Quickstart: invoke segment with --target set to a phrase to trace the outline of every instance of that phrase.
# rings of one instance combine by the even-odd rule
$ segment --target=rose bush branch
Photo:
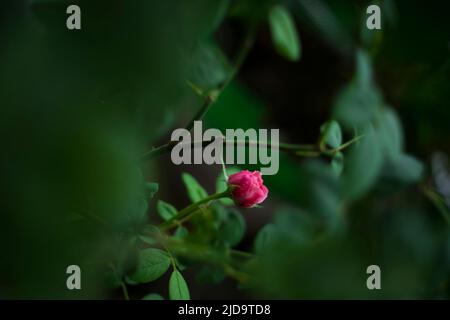
[[[235,77],[242,65],[250,50],[253,46],[254,41],[256,36],[256,28],[253,24],[249,28],[238,53],[235,61],[231,70],[225,80],[216,89],[211,91],[204,97],[204,101],[202,106],[198,112],[194,116],[186,127],[189,132],[193,128],[195,121],[201,120],[206,114],[211,106],[212,106],[219,96]]]
[[[120,283],[124,297],[125,300],[130,300],[130,297],[129,296],[127,287],[124,281],[120,281],[122,282]]]
[[[164,231],[179,225],[181,220],[185,221],[201,208],[201,206],[222,198],[232,198],[237,206],[245,208],[251,208],[263,202],[267,197],[269,192],[266,186],[264,186],[262,177],[260,172],[258,171],[251,172],[247,170],[243,170],[230,176],[227,182],[228,186],[227,190],[209,196],[194,203],[179,211],[174,217],[158,226],[159,230]]]
[[[206,204],[210,203],[212,201],[232,196],[230,190],[226,190],[226,191],[214,194],[192,204],[181,210],[171,219],[159,225],[158,228],[163,231],[167,230],[178,225],[181,220],[185,219],[194,213],[199,210],[200,206]]]
[[[302,157],[309,157],[332,156],[338,152],[344,150],[364,137],[363,135],[359,135],[342,144],[341,146],[334,148],[329,148],[325,146],[321,146],[312,144],[296,144],[280,143],[276,145],[266,142],[247,140],[243,141],[239,140],[229,141],[223,139],[223,144],[229,144],[244,145],[247,147],[254,147],[254,146],[271,148],[272,147],[277,147],[280,151]],[[189,144],[194,148],[197,146],[206,146],[212,143],[212,141],[195,141],[190,143],[186,143],[175,141],[171,141],[171,142],[163,146],[154,149],[144,154],[149,158],[154,158],[164,154],[170,152],[175,145],[180,144]]]
[[[256,35],[257,29],[255,25],[251,25],[247,32],[232,68],[224,82],[223,82],[215,89],[205,95],[200,90],[195,90],[197,93],[202,94],[204,100],[202,106],[189,122],[186,128],[189,132],[193,128],[194,122],[202,119],[223,91],[235,77],[242,65],[245,59],[253,45]],[[178,143],[174,141],[171,141],[161,146],[156,147],[144,153],[143,157],[148,157],[152,158],[168,152]]]

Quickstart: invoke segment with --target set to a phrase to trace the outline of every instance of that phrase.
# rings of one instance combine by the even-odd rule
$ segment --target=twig
[[[122,281],[121,284],[122,289],[125,301],[126,300],[130,300],[128,292],[127,287],[124,281]]]
[[[219,87],[212,91],[204,97],[204,100],[202,106],[190,121],[186,127],[189,132],[192,129],[195,122],[201,120],[206,114],[210,108],[224,90],[234,78],[241,67],[248,53],[253,45],[256,34],[256,27],[252,25],[248,30],[241,47],[231,70],[224,82],[219,85]],[[142,157],[148,157],[152,158],[170,151],[177,142],[175,141],[171,141],[161,146],[156,147],[144,153]]]

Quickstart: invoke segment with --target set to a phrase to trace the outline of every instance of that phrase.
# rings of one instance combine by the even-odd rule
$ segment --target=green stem
[[[230,141],[224,140],[225,143],[230,144],[236,143],[236,145],[244,145],[248,147],[255,146],[270,148],[275,147],[273,148],[278,148],[279,150],[288,152],[304,150],[305,151],[313,151],[315,147],[314,145],[304,144],[306,145],[296,144],[291,144],[285,143],[273,144],[270,142],[262,142],[250,140],[240,140]]]
[[[125,301],[126,300],[130,300],[128,292],[127,287],[124,281],[122,281],[121,284],[122,289]]]
[[[302,157],[317,157],[324,155],[332,156],[336,153],[345,149],[362,138],[363,134],[350,140],[338,147],[333,149],[326,149],[326,147],[318,147],[312,144],[291,144],[285,143],[273,144],[270,142],[262,142],[250,140],[235,140],[231,141],[223,140],[223,144],[230,144],[243,145],[247,147],[258,146],[263,146],[269,148],[275,147],[284,152],[293,154]],[[171,142],[147,152],[144,156],[148,155],[152,158],[170,151],[174,145],[178,144],[178,141],[171,141]],[[192,147],[201,146],[205,146],[211,143],[211,141],[195,141],[193,142],[181,143],[187,145],[191,145]]]
[[[200,208],[195,209],[197,210],[191,212],[191,213],[187,215],[183,218],[179,220],[176,221],[177,225],[181,226],[186,222],[189,220],[195,215],[200,212],[201,212]]]
[[[185,222],[187,217],[194,213],[198,210],[200,205],[222,198],[229,197],[230,195],[230,190],[226,190],[226,191],[214,194],[203,199],[188,206],[180,211],[171,219],[159,225],[159,229],[163,231],[171,228],[178,225],[179,221],[183,219]]]
[[[358,141],[364,137],[364,135],[359,135],[350,140],[338,147],[324,152],[327,153],[331,153],[331,155],[332,155],[348,147],[354,143]]]
[[[421,189],[424,194],[433,204],[437,209],[442,216],[445,221],[450,225],[450,213],[446,206],[445,205],[442,200],[442,197],[438,194],[430,187],[426,186],[422,186]]]
[[[106,229],[110,229],[110,226],[102,219],[101,218],[94,214],[92,214],[86,211],[77,211],[75,213],[81,216],[98,224]]]
[[[330,129],[331,131],[331,127],[332,121],[328,122],[325,128],[320,136],[318,144],[318,149],[319,147],[320,152],[324,152],[326,149],[326,137],[328,136]]]
[[[174,146],[179,142],[176,141],[171,141],[167,143],[158,147],[155,147],[148,151],[143,154],[142,157],[147,157],[150,159],[157,157],[166,153],[170,152]]]
[[[252,253],[247,252],[234,249],[230,249],[229,251],[231,255],[239,256],[244,258],[251,259],[255,258],[256,256]]]
[[[202,119],[206,114],[211,106],[212,106],[219,96],[235,77],[242,65],[248,53],[253,45],[256,33],[256,29],[254,27],[250,27],[244,39],[235,61],[233,67],[231,71],[228,75],[225,81],[217,88],[205,96],[203,104],[196,114],[194,116],[186,127],[189,132],[194,126],[194,122]]]

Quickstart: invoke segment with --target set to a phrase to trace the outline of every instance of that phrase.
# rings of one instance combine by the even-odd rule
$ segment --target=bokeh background
[[[271,194],[262,208],[239,211],[240,223],[232,245],[239,250],[255,252],[254,239],[266,225],[271,241],[246,268],[253,277],[252,285],[242,286],[206,263],[185,257],[185,275],[193,299],[280,298],[290,299],[353,298],[450,298],[450,169],[448,159],[450,152],[450,40],[449,5],[444,1],[427,2],[399,0],[357,1],[293,0],[188,0],[184,1],[122,0],[1,0],[0,5],[0,135],[1,139],[0,298],[122,298],[120,289],[108,287],[103,270],[108,261],[131,251],[117,235],[134,226],[136,212],[143,212],[152,224],[160,222],[154,206],[160,198],[181,209],[190,203],[180,175],[189,172],[212,194],[222,167],[201,165],[174,166],[168,153],[152,160],[140,157],[147,149],[167,142],[173,129],[185,126],[203,103],[187,83],[192,82],[207,92],[224,82],[248,25],[258,25],[254,44],[238,73],[204,118],[204,125],[213,128],[279,128],[283,143],[316,144],[322,124],[333,118],[341,125],[345,142],[357,132],[365,134],[359,142],[346,149],[338,160],[327,157],[304,158],[282,154],[279,174],[264,178]],[[267,14],[274,5],[283,5],[294,19],[302,54],[294,62],[276,53]],[[129,288],[131,297],[138,299],[151,291],[167,295],[167,275],[155,282]],[[67,265],[79,264],[83,272],[83,291],[70,291],[65,288]],[[367,5],[378,4],[382,11],[382,30],[370,31],[365,27]],[[82,30],[70,31],[66,29],[67,5],[78,4],[82,10]],[[366,268],[373,263],[382,269],[382,290],[366,290]],[[143,210],[141,201],[144,181],[159,183],[159,191]],[[102,226],[79,218],[93,213],[108,225]],[[343,164],[342,174],[332,169]]]

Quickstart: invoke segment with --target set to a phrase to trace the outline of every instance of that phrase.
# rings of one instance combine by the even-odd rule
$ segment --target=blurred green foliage
[[[449,62],[447,5],[405,1],[381,0],[383,30],[370,32],[364,28],[366,1],[286,0],[211,1],[205,0],[176,1],[8,0],[0,2],[0,116],[2,206],[0,216],[0,298],[103,298],[129,286],[147,285],[143,299],[195,299],[197,288],[208,282],[217,285],[230,276],[253,298],[450,298],[450,255],[448,163],[430,168],[430,158],[438,149],[449,155]],[[171,128],[180,125],[200,108],[199,99],[222,85],[233,68],[228,50],[236,23],[239,37],[248,26],[258,25],[257,46],[248,58],[257,62],[267,40],[282,57],[267,55],[267,63],[296,65],[309,64],[315,44],[349,65],[348,80],[335,89],[325,120],[321,118],[313,143],[322,152],[309,160],[282,153],[279,174],[263,178],[271,193],[266,208],[256,210],[273,212],[272,221],[261,228],[249,245],[247,234],[252,229],[246,211],[234,208],[230,199],[199,207],[189,224],[163,233],[155,226],[159,220],[170,221],[182,209],[158,191],[160,185],[176,195],[179,190],[192,203],[205,199],[213,188],[203,187],[197,178],[186,172],[172,182],[165,173],[148,172],[141,155],[168,135]],[[279,127],[273,116],[284,112],[245,82],[245,65],[242,78],[225,89],[204,119],[207,126],[220,129]],[[318,119],[303,118],[306,108],[315,108],[303,99],[301,85],[298,92],[283,92],[297,109],[296,134],[281,132],[283,139],[298,142],[304,124]],[[75,3],[82,8],[82,30],[74,32],[65,29],[66,6]],[[82,271],[82,291],[69,291],[65,286],[67,265],[78,264]],[[368,290],[366,268],[373,263],[382,269],[382,290]],[[167,294],[147,284],[167,276]],[[263,70],[268,89],[280,75]],[[213,176],[218,192],[225,189],[224,176]],[[194,270],[198,285],[183,276],[185,270]],[[326,79],[330,72],[319,66],[313,72]],[[148,182],[148,176],[160,176],[157,182]],[[218,41],[225,34],[228,41]]]

